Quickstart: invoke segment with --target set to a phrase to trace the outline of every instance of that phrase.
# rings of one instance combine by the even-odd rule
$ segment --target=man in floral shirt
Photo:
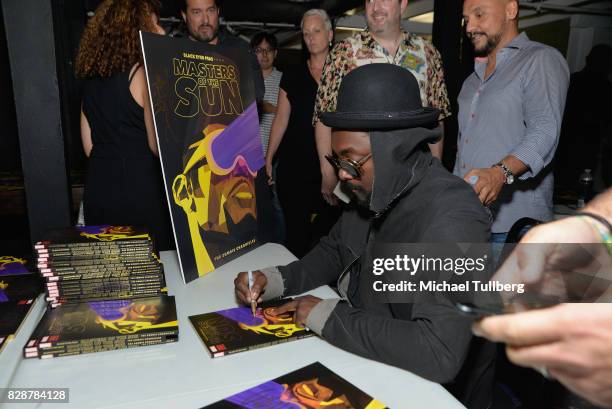
[[[433,107],[440,110],[440,121],[451,114],[440,54],[430,42],[402,30],[401,25],[401,17],[407,6],[408,0],[366,0],[365,7],[368,29],[340,42],[332,50],[326,60],[318,90],[313,119],[322,175],[322,193],[327,203],[336,204],[336,199],[332,192],[337,182],[334,171],[324,157],[331,154],[331,129],[319,122],[319,115],[323,112],[335,111],[337,94],[343,77],[356,67],[374,63],[390,63],[406,68],[416,77],[420,87],[423,106]],[[443,139],[429,146],[433,154],[441,160]]]

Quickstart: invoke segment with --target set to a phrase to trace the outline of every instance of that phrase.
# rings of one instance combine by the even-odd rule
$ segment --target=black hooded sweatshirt
[[[420,304],[382,303],[369,298],[359,287],[367,284],[363,277],[372,276],[372,260],[368,259],[366,249],[375,242],[396,243],[484,243],[489,241],[489,216],[471,187],[461,179],[449,173],[429,152],[426,142],[436,136],[439,130],[416,128],[370,133],[374,178],[369,209],[352,208],[344,212],[335,226],[305,257],[284,267],[278,267],[283,279],[284,295],[298,294],[338,280],[344,270],[349,278],[347,295],[337,303],[322,325],[322,337],[333,345],[356,354],[410,371],[429,380],[442,384],[470,409],[484,409],[489,406],[492,394],[495,346],[471,335],[471,320],[458,314],[452,303]]]

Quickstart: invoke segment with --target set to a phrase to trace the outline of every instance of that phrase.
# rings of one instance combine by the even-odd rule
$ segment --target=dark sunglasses
[[[325,157],[328,161],[336,170],[336,171],[343,170],[348,173],[351,178],[357,179],[361,177],[362,173],[362,166],[372,157],[371,153],[357,161],[347,158],[339,158],[335,156],[326,155]]]

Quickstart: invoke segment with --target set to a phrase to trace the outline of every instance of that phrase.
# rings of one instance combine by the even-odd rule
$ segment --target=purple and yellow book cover
[[[27,260],[23,258],[11,256],[0,256],[0,276],[31,274],[31,270],[28,265]]]
[[[204,407],[208,409],[338,409],[384,409],[386,406],[336,374],[318,362],[307,366],[229,397],[223,400]]]
[[[264,164],[263,151],[259,135],[259,124],[248,54],[239,49],[213,46],[183,38],[174,38],[141,32],[141,40],[161,163],[175,237],[180,267],[186,283],[204,275],[249,250],[256,244],[257,228],[255,177]]]
[[[204,343],[208,351],[213,358],[257,348],[313,336],[314,334],[302,327],[298,327],[295,323],[293,312],[276,315],[275,308],[289,300],[270,302],[259,306],[253,316],[250,307],[239,307],[191,316],[189,318],[197,333]]]
[[[82,340],[127,335],[136,335],[149,336],[170,331],[178,332],[178,322],[174,297],[161,295],[153,297],[116,300],[103,300],[86,302],[47,310],[31,337],[52,344],[60,342],[70,342]]]

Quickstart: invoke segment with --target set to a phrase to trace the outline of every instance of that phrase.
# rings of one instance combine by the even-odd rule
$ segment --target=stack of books
[[[36,298],[42,291],[42,282],[38,274],[31,272],[25,259],[11,256],[0,256],[0,352],[7,345],[10,340],[14,338],[29,313]]]
[[[136,297],[158,296],[165,292],[165,281],[162,264],[156,254],[153,241],[147,230],[128,226],[77,226],[77,227],[52,231],[46,234],[44,240],[37,242],[34,247],[37,259],[37,266],[45,282],[46,298],[52,308],[62,305],[109,299],[130,299]]]
[[[37,357],[42,359],[143,346],[163,344],[178,341],[179,330],[174,296],[161,295],[156,297],[94,301],[78,304],[65,305],[54,309],[49,308],[32,334],[24,349],[24,357],[29,358]]]

